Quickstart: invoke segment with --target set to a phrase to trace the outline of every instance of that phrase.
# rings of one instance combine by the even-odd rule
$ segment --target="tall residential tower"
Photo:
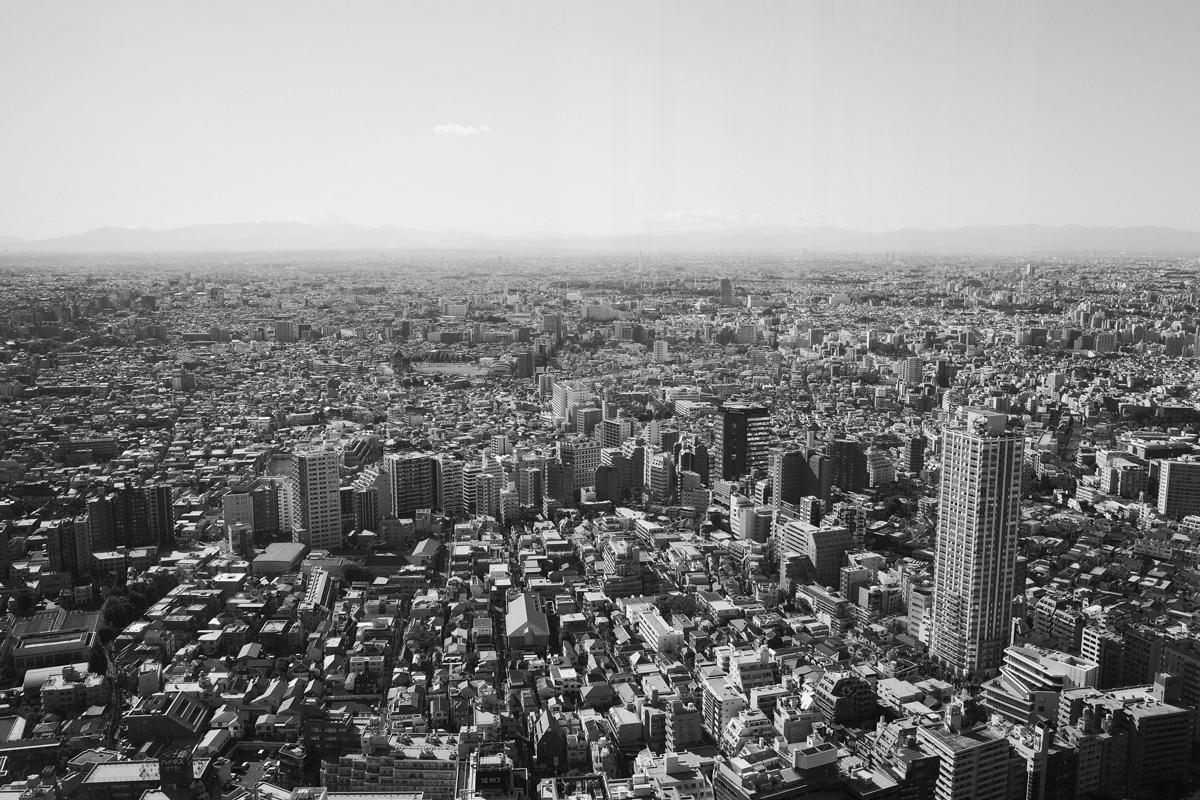
[[[1002,663],[1009,640],[1012,601],[1014,593],[1017,537],[1019,519],[1023,439],[1005,431],[1006,415],[984,409],[964,409],[965,426],[944,430],[943,467],[940,486],[936,543],[932,654],[962,676],[994,672]]]
[[[292,507],[292,526],[293,540],[307,545],[313,549],[327,549],[340,546],[342,541],[340,489],[340,455],[331,443],[324,446],[295,452],[292,456],[290,483]]]

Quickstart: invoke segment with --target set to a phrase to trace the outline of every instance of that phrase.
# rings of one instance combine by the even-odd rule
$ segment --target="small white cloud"
[[[492,133],[492,129],[488,125],[471,126],[467,126],[456,124],[434,126],[434,133],[438,135],[452,135],[465,137],[478,135],[482,133]]]

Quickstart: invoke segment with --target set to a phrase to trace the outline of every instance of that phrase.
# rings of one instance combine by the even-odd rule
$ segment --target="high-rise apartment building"
[[[143,491],[126,482],[113,484],[112,491],[88,501],[88,515],[93,551],[112,550],[118,547],[133,547],[158,546],[158,541],[151,538],[147,498]]]
[[[918,356],[911,356],[898,363],[900,380],[910,387],[918,386],[923,382],[924,376],[924,361]]]
[[[419,453],[389,454],[385,460],[390,479],[392,505],[391,514],[400,519],[415,519],[416,512],[421,509],[433,509],[436,505],[436,474],[437,464],[433,456]]]
[[[231,490],[224,495],[221,500],[222,518],[226,526],[243,525],[252,529],[253,525],[253,503],[250,494],[246,491],[235,491]]]
[[[340,455],[331,443],[321,447],[298,451],[292,454],[290,483],[292,506],[292,526],[293,540],[307,545],[313,549],[328,549],[340,546],[342,540],[340,495]]]
[[[462,514],[465,508],[463,477],[463,462],[443,453],[435,457],[435,469],[436,483],[434,507],[439,509],[445,514],[451,516]]]
[[[298,324],[293,321],[277,321],[275,324],[275,338],[278,343],[294,343],[299,339]]]
[[[499,519],[501,506],[502,478],[485,471],[481,471],[475,480],[475,513],[482,516],[488,516]]]
[[[541,507],[544,492],[544,477],[543,470],[536,466],[523,466],[517,469],[515,476],[519,503],[524,506]]]
[[[533,377],[535,370],[535,357],[532,351],[525,350],[517,353],[514,359],[514,363],[513,376],[518,379],[527,379]]]
[[[1180,519],[1188,515],[1200,515],[1200,461],[1164,460],[1161,464],[1157,505],[1159,513],[1173,519]]]
[[[664,503],[669,502],[674,492],[675,477],[673,463],[670,453],[661,452],[646,456],[644,483],[649,492],[653,502]]]
[[[250,493],[253,510],[253,523],[252,528],[254,532],[278,533],[281,528],[281,524],[279,516],[279,495],[278,484],[272,480],[258,479]]]
[[[143,487],[147,502],[149,533],[150,537],[162,552],[174,546],[175,525],[173,503],[173,488],[168,484],[156,483]]]
[[[716,431],[712,462],[716,476],[724,480],[731,480],[742,477],[755,469],[766,469],[768,465],[768,446],[771,428],[769,410],[763,405],[734,402],[728,402],[721,406]]]
[[[1006,415],[982,409],[964,409],[965,426],[945,429],[936,538],[934,612],[932,653],[959,675],[993,674],[1002,663],[1010,632],[1011,607],[1015,586],[1017,528],[1019,521],[1023,439],[1005,431]]]
[[[902,467],[906,472],[919,473],[924,469],[924,458],[927,441],[923,435],[915,435],[905,443],[902,456]]]
[[[543,316],[542,321],[542,331],[552,335],[556,341],[561,340],[563,329],[563,317],[559,314],[548,314]]]
[[[975,800],[1006,800],[1009,796],[1010,773],[1013,769],[1011,750],[1004,732],[986,726],[970,728],[962,726],[961,706],[955,702],[949,707],[944,725],[917,727],[916,732],[920,750],[937,756],[939,768],[932,800],[957,800],[968,798]]]

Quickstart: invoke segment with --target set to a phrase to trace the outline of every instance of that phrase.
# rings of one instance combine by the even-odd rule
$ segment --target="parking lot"
[[[269,751],[260,751],[259,753],[237,754],[231,756],[232,766],[232,778],[230,783],[225,789],[226,796],[236,791],[240,787],[250,791],[256,784],[264,779],[267,767],[267,762],[274,760],[274,753]]]

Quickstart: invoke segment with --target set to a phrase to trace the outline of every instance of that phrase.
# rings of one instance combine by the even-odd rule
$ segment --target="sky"
[[[0,2],[0,235],[44,239],[104,226],[165,227],[196,223],[291,219],[503,234],[543,231],[597,235],[738,225],[833,225],[867,231],[991,224],[1159,225],[1200,231],[1199,185],[1200,77],[1200,3],[1031,0],[835,0],[771,2],[380,2]]]

